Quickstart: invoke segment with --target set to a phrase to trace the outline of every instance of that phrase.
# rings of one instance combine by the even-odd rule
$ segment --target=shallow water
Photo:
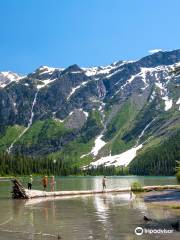
[[[152,227],[149,223],[145,223],[143,219],[144,214],[156,220],[156,225],[163,227],[170,227],[164,225],[164,220],[177,218],[179,213],[175,216],[167,209],[162,206],[157,209],[145,203],[139,198],[131,200],[129,193],[122,194],[103,194],[91,196],[83,196],[40,199],[26,200],[10,200],[9,195],[11,186],[9,182],[0,180],[0,239],[4,240],[9,239],[17,240],[26,239],[58,239],[58,235],[65,240],[84,240],[88,239],[103,240],[110,239],[114,240],[155,239],[180,239],[179,233],[175,233],[162,235],[156,235],[144,234],[141,236],[136,236],[134,232],[135,228],[139,226],[146,227]],[[97,189],[101,189],[101,177],[68,177],[66,178],[56,178],[56,190],[74,190]],[[175,184],[176,180],[172,177],[131,177],[109,177],[107,180],[107,188],[126,187],[131,185],[131,183],[138,180],[144,185],[167,184]],[[32,186],[36,189],[41,189],[41,178],[35,178]],[[28,179],[20,179],[25,184]]]

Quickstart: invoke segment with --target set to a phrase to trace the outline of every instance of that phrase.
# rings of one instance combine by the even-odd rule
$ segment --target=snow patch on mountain
[[[180,104],[180,98],[179,98],[176,103],[176,104]]]
[[[180,105],[180,102],[180,98],[179,98],[176,103],[178,106],[179,104]],[[180,111],[180,106],[179,109]]]
[[[86,120],[88,118],[89,114],[88,112],[84,111],[83,112],[86,117]]]
[[[79,89],[84,86],[88,83],[88,81],[84,81],[86,82],[83,82],[79,85],[73,88],[72,89],[70,93],[67,97],[67,100],[69,100],[74,93]]]
[[[123,77],[118,78],[120,79],[113,85],[117,86],[117,90],[116,90],[114,95],[110,97],[112,98],[120,92],[122,92],[128,86],[135,82],[140,80],[143,81],[144,85],[143,87],[143,85],[139,88],[142,90],[144,90],[151,85],[152,81],[152,79],[155,79],[155,86],[159,88],[161,93],[162,97],[168,96],[167,86],[169,82],[172,77],[170,73],[173,69],[174,67],[177,63],[176,64],[168,65],[169,66],[164,65],[160,65],[156,67],[141,67],[139,72],[136,74],[132,75],[127,79],[123,85],[122,86]],[[123,67],[106,76],[106,78],[110,77],[119,72],[123,71],[124,68]],[[170,99],[168,99],[169,102],[167,102],[167,97],[166,99],[165,97],[166,103],[170,105]]]
[[[46,66],[40,66],[42,67],[38,68],[39,72],[40,70],[39,75],[47,74],[51,74],[56,70],[62,71],[65,69],[63,68],[57,68]]]
[[[125,87],[130,84],[137,78],[141,78],[142,82],[143,80],[144,85],[143,89],[142,87],[143,90],[147,88],[149,85],[147,81],[147,74],[150,74],[151,75],[155,69],[153,68],[144,68],[142,67],[140,72],[134,75],[133,75],[128,79],[127,80],[115,93],[116,96],[120,91],[124,90]],[[115,84],[116,85],[117,85],[121,83],[121,79]]]
[[[90,168],[92,167],[96,167],[101,165],[108,166],[126,166],[136,157],[137,151],[143,147],[143,144],[140,144],[140,141],[143,136],[145,132],[150,126],[155,119],[153,120],[147,124],[140,134],[135,145],[130,149],[122,153],[117,155],[111,156],[111,152],[109,156],[103,157],[98,160],[95,161],[91,163],[87,166],[84,166],[83,170],[84,169]],[[103,137],[100,134],[99,138],[96,139],[97,141]],[[97,144],[97,148],[98,150],[98,146]],[[98,153],[97,150],[96,153]]]
[[[167,111],[171,109],[173,104],[173,100],[168,97],[168,92],[166,86],[165,88],[165,84],[164,84],[158,80],[159,81],[154,84],[160,89],[160,93],[162,97],[162,100],[164,100],[165,106],[164,110]]]
[[[113,64],[105,66],[94,67],[86,68],[82,68],[87,76],[92,76],[104,74],[108,74],[114,69],[118,68],[123,65],[130,62],[131,61],[122,61],[118,62],[114,62]],[[107,76],[106,77],[106,78],[110,77],[111,74]],[[117,73],[118,72],[113,72],[115,73],[111,73],[113,74]]]
[[[65,121],[58,118],[53,117],[54,120],[61,123]]]
[[[95,156],[97,156],[97,155],[99,151],[106,143],[106,142],[102,140],[103,135],[102,134],[98,136],[95,140],[95,146],[92,148],[91,153],[92,154]]]
[[[16,82],[20,80],[22,77],[19,75],[15,73],[9,71],[7,72],[0,72],[0,87],[4,88],[5,87],[12,82]]]
[[[71,116],[74,112],[75,111],[71,111],[68,116]]]
[[[161,49],[154,49],[147,51],[152,54],[162,51],[164,50]]]
[[[149,85],[147,81],[147,77],[146,79],[148,73],[149,74],[151,75],[154,70],[153,68],[141,68],[141,73],[140,71],[139,75],[141,78],[141,79],[144,83],[144,87],[141,89],[146,89]]]
[[[1,72],[2,75],[12,81],[13,81],[17,80],[20,76],[18,74],[11,72],[7,71],[9,72]]]
[[[83,158],[90,155],[90,153],[86,153],[88,154],[84,154],[79,157],[82,158]]]
[[[51,73],[57,68],[45,66],[41,66],[38,70],[40,71],[40,74],[49,73]]]
[[[123,69],[123,68],[119,69],[117,71],[113,71],[113,72],[106,76],[106,78],[110,78],[114,75],[124,70]]]
[[[47,79],[45,80],[40,80],[41,82],[41,84],[39,84],[38,83],[37,88],[40,89],[46,86],[56,80],[56,79],[51,80],[53,79]]]
[[[169,99],[168,96],[162,97],[163,101],[164,99],[165,105],[165,111],[166,111],[170,110],[173,104],[173,103],[172,99]]]
[[[91,167],[96,167],[102,165],[108,166],[112,166],[112,165],[117,167],[118,166],[126,166],[136,157],[136,153],[141,147],[142,149],[142,144],[140,145],[132,148],[120,154],[112,156],[110,155],[106,157],[103,157],[96,161],[91,163],[90,166]]]
[[[163,94],[163,91],[162,90],[166,91],[166,89],[164,88],[162,83],[160,82],[156,82],[155,85],[161,90],[161,94]]]
[[[102,67],[104,66],[99,67],[83,68],[83,69],[85,72],[86,76],[92,76],[102,74],[107,74],[114,68],[116,67],[114,66],[108,65],[110,66],[108,66]]]
[[[149,102],[151,102],[155,99],[156,93],[157,92],[153,91],[149,99]]]

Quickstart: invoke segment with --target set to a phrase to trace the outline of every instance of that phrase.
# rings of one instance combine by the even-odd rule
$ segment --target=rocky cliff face
[[[48,155],[55,157],[70,156],[69,150],[73,155],[75,152],[74,161],[89,163],[106,156],[120,154],[132,147],[138,140],[138,144],[144,141],[150,141],[161,136],[168,136],[179,126],[180,120],[179,114],[180,102],[179,77],[175,77],[171,72],[177,66],[180,61],[180,50],[176,50],[169,52],[159,52],[143,58],[134,62],[128,62],[120,61],[111,65],[103,67],[82,68],[77,65],[72,65],[66,69],[52,68],[45,66],[41,67],[24,77],[20,78],[18,74],[11,73],[5,74],[0,72],[0,131],[1,137],[0,146],[0,150],[9,150],[10,153],[20,152],[24,154],[39,155]],[[103,146],[98,149],[96,156],[92,153],[92,148],[97,146]],[[146,126],[151,122],[151,126]]]

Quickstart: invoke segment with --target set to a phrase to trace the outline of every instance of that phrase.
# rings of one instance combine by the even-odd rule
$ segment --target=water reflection
[[[131,199],[130,193],[120,194],[107,194],[103,194],[92,196],[69,197],[56,199],[45,199],[44,201],[28,204],[29,201],[11,201],[11,208],[12,220],[3,226],[3,229],[14,231],[13,236],[13,240],[26,239],[40,239],[38,234],[42,233],[42,239],[46,239],[44,234],[51,234],[48,236],[57,236],[59,233],[63,240],[83,240],[87,239],[108,240],[132,240],[136,239],[134,235],[134,230],[137,225],[144,224],[143,219],[143,213],[149,213],[154,219],[157,213],[163,217],[169,216],[167,211],[163,211],[162,209],[154,209],[149,205],[144,203],[141,198]],[[7,237],[0,233],[0,239],[11,239],[12,233]]]
[[[94,199],[94,206],[96,210],[96,212],[99,218],[104,222],[106,222],[108,215],[108,209],[110,208],[109,204],[107,200],[107,196],[105,195],[101,196],[95,196]]]
[[[144,203],[143,199],[131,197],[129,193],[109,194],[103,193],[103,194],[80,196],[73,196],[32,199],[27,201],[17,200],[0,199],[0,240],[17,240],[32,239],[36,240],[43,239],[57,239],[57,235],[60,234],[62,240],[84,240],[88,239],[99,240],[134,240],[138,239],[134,234],[134,229],[138,226],[144,224],[143,216],[146,215],[153,219],[160,220],[171,217],[171,212],[162,207],[154,208],[150,203]],[[68,180],[60,179],[60,185],[56,186],[64,190],[79,189],[102,189],[101,183],[102,177],[98,177],[96,178],[68,178]],[[115,188],[126,184],[130,184],[129,178],[107,178],[107,188]],[[171,239],[175,240],[180,239],[173,235]],[[166,182],[170,180],[165,179],[162,181]],[[143,237],[140,238],[145,240],[147,236]],[[155,239],[153,236],[148,239]],[[5,232],[5,230],[12,231],[10,232]],[[47,236],[42,234],[51,234]],[[167,239],[163,236],[163,240]],[[9,184],[6,190],[9,189]],[[150,182],[152,185],[152,178]]]
[[[124,224],[125,223],[121,224],[121,220],[123,219],[124,223],[127,219],[127,225],[128,227],[128,214],[124,212],[124,210],[129,208],[130,203],[132,199],[130,193],[121,194],[123,193],[119,194],[109,194],[97,195],[93,198],[94,200],[94,206],[96,210],[96,214],[99,220],[99,223],[103,225],[104,237],[104,239],[116,239],[116,234],[117,236],[117,240],[119,235],[120,237],[120,231],[121,233],[126,232],[131,232],[131,230],[126,227],[124,229]],[[118,218],[114,220],[114,216],[118,213]],[[129,239],[127,235],[126,237],[122,239]]]

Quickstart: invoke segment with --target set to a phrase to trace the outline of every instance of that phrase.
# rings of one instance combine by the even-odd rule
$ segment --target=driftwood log
[[[11,182],[13,183],[12,190],[12,198],[15,199],[27,199],[28,197],[26,193],[25,189],[21,183],[16,179],[12,179]]]
[[[103,191],[101,190],[91,190],[71,191],[61,191],[49,192],[37,190],[31,190],[25,189],[21,183],[16,179],[12,179],[14,180],[11,180],[13,184],[12,194],[12,198],[15,199],[28,199],[46,197],[68,196],[83,195],[95,194],[118,193],[133,192],[133,190],[129,187],[125,188],[121,188],[107,189]],[[146,192],[153,191],[159,191],[171,189],[180,189],[180,185],[166,185],[162,186],[146,186],[142,187],[142,190]]]

